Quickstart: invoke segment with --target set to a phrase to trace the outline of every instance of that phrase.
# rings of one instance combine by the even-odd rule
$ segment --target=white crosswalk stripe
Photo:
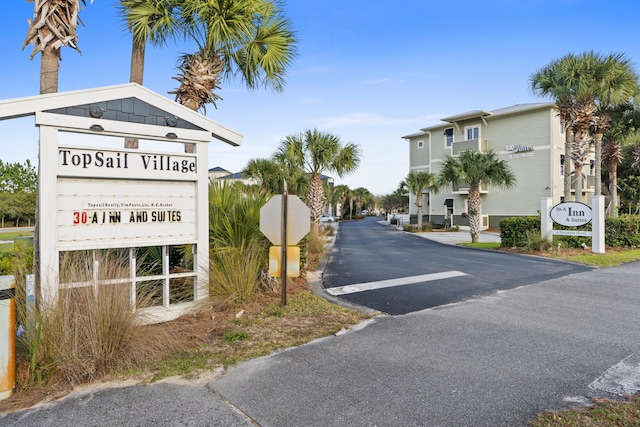
[[[408,285],[422,282],[438,280],[466,275],[465,273],[458,271],[448,271],[444,272],[436,273],[400,278],[357,284],[348,285],[339,287],[327,288],[326,291],[333,296],[337,296],[372,290]]]

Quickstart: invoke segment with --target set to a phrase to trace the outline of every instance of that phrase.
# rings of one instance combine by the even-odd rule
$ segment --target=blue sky
[[[365,187],[375,194],[392,193],[409,171],[408,143],[400,137],[439,122],[440,118],[476,109],[490,110],[523,103],[548,101],[531,94],[528,81],[532,73],[560,56],[590,50],[625,53],[636,65],[640,59],[640,2],[633,0],[515,0],[455,1],[407,0],[400,2],[371,0],[288,0],[285,13],[292,20],[299,39],[298,54],[288,75],[284,94],[275,94],[268,90],[249,91],[236,81],[224,82],[218,107],[208,106],[207,116],[244,134],[242,147],[229,147],[213,139],[209,147],[209,167],[219,166],[238,173],[251,158],[270,157],[285,136],[315,128],[338,135],[343,141],[359,144],[364,155],[358,172],[334,180],[352,188]],[[115,0],[95,0],[80,13],[85,26],[78,28],[81,55],[69,48],[63,49],[59,81],[59,92],[126,83],[129,79],[130,37],[117,14]],[[21,49],[34,4],[21,0],[4,0],[5,23],[0,29],[3,48],[1,99],[38,95],[39,89],[39,56],[30,61],[31,46]],[[147,48],[144,86],[164,95],[177,87],[175,66],[178,55],[196,50],[192,44],[180,43],[161,48]],[[0,159],[12,162],[37,161],[37,135],[32,118],[0,122]]]

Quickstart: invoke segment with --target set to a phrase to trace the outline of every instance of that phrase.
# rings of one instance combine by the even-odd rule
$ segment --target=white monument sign
[[[46,304],[56,301],[59,289],[122,283],[131,286],[132,304],[136,304],[136,294],[145,287],[154,288],[155,302],[145,309],[148,321],[162,321],[177,317],[196,301],[208,295],[209,238],[208,233],[208,143],[213,137],[232,145],[240,145],[242,135],[135,83],[130,84],[0,101],[0,120],[33,115],[40,130],[39,157],[39,208],[38,213],[39,287],[37,295]],[[62,282],[61,255],[74,251],[92,256],[93,262],[86,265],[93,270],[88,281],[77,283]],[[101,278],[99,252],[112,249],[119,254],[128,253],[129,277]],[[149,253],[151,246],[162,254],[156,262],[160,267],[151,274],[137,270],[137,253]],[[171,255],[178,248],[192,247],[188,265],[173,265]],[[109,137],[123,147],[125,137],[145,142],[145,148],[115,148],[98,135]],[[60,139],[62,133],[80,135],[80,144]]]

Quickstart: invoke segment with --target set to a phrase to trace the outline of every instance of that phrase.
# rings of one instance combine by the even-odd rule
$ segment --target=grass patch
[[[640,260],[640,249],[615,252],[605,252],[604,254],[584,253],[573,255],[565,255],[563,256],[561,251],[559,258],[599,267],[610,267],[619,265],[625,263]]]
[[[478,242],[474,243],[470,242],[466,242],[464,243],[460,243],[461,246],[476,248],[489,249],[497,249],[502,245],[498,242]]]
[[[16,238],[23,237],[31,237],[35,234],[34,233],[33,231],[0,231],[0,240],[15,240]]]
[[[533,427],[573,427],[594,426],[605,427],[628,426],[635,426],[640,425],[640,395],[636,395],[628,398],[628,400],[623,402],[606,399],[594,399],[594,407],[590,408],[586,408],[572,409],[558,412],[554,411],[548,411],[541,414],[534,420],[527,424]]]
[[[150,362],[146,369],[152,376],[148,381],[156,381],[169,376],[181,376],[192,377],[201,372],[213,370],[217,367],[227,367],[246,360],[270,354],[282,349],[303,344],[318,338],[326,337],[372,316],[334,305],[312,293],[304,282],[299,281],[290,285],[286,306],[279,304],[279,295],[263,295],[261,300],[244,306],[245,313],[239,318],[235,318],[240,309],[227,307],[222,311],[206,311],[179,319],[175,322],[178,333],[198,343],[191,350],[175,353],[160,360]]]

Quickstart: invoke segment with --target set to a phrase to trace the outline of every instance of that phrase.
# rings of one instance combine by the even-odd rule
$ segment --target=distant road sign
[[[287,223],[286,227],[287,237],[287,245],[296,245],[310,230],[310,209],[295,195],[287,195]],[[260,231],[275,245],[282,245],[282,195],[274,195],[260,210]]]

